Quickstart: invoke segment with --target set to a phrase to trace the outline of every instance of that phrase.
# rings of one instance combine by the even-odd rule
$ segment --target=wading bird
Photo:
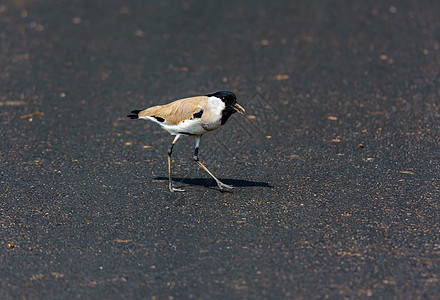
[[[244,116],[245,109],[237,103],[235,94],[229,91],[220,91],[215,93],[206,95],[180,99],[165,105],[154,106],[143,110],[134,110],[127,117],[134,119],[143,119],[150,120],[158,124],[172,135],[176,135],[168,150],[168,165],[169,189],[172,193],[185,190],[173,187],[171,176],[171,157],[174,146],[178,139],[183,135],[195,137],[194,161],[214,179],[221,190],[232,189],[233,186],[225,184],[218,179],[199,161],[198,154],[201,136],[206,133],[214,130],[225,124],[232,114],[238,112]]]

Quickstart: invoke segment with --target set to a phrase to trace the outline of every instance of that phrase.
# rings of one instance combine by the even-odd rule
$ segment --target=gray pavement
[[[436,1],[152,1],[130,0],[89,1],[3,0],[0,4],[0,299],[70,299],[74,298],[137,299],[438,299],[440,292],[439,162],[440,30],[440,4]],[[235,114],[225,127],[202,138],[200,158],[224,183],[236,186],[232,193],[219,192],[214,182],[192,162],[193,139],[181,139],[174,149],[174,181],[188,191],[177,195],[168,192],[166,150],[173,138],[151,123],[126,119],[127,112],[187,96],[211,93],[220,90],[233,90],[249,115],[244,118]]]

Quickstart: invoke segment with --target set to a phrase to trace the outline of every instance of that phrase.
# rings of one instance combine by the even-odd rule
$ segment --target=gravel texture
[[[437,299],[440,294],[439,138],[440,56],[440,3],[436,1],[343,1],[225,1],[59,0],[2,0],[0,10],[0,299],[70,299],[75,298],[142,299]],[[167,189],[167,148],[173,139],[153,123],[125,118],[130,111],[188,96],[212,93],[219,90],[233,90],[247,111],[246,118],[236,114],[222,129],[202,137],[200,158],[224,183],[236,186],[232,193],[221,193],[212,179],[192,163],[193,139],[183,137],[174,148],[174,181],[187,192],[172,194]]]

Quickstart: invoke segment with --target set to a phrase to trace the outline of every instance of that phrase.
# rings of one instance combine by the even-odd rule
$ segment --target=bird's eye
[[[225,99],[224,95],[223,97],[221,97],[222,100],[226,100]]]

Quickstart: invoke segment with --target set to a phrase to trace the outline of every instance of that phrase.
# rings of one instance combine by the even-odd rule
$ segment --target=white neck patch
[[[214,96],[212,96],[208,98],[207,102],[209,109],[213,115],[221,115],[223,110],[226,106],[224,102],[221,99]]]

